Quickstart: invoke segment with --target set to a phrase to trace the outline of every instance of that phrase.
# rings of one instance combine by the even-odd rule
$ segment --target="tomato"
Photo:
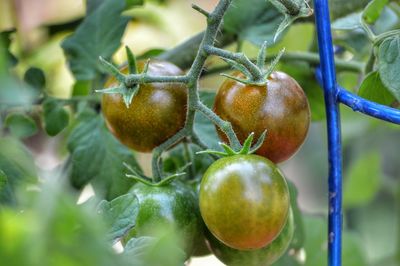
[[[201,237],[203,226],[199,211],[197,198],[193,190],[189,187],[179,182],[175,181],[170,184],[158,187],[146,185],[141,183],[135,184],[130,191],[137,196],[139,203],[139,211],[136,220],[136,224],[134,228],[130,233],[131,236],[157,236],[159,230],[163,230],[167,232],[173,230],[183,241],[183,248],[189,256],[194,248],[194,242]]]
[[[229,79],[222,84],[216,96],[214,107],[214,111],[223,119],[230,122],[240,141],[243,143],[250,133],[254,132],[256,140],[266,128],[267,134],[264,142],[261,147],[256,153],[269,159],[275,163],[284,161],[291,157],[299,148],[305,139],[309,128],[310,120],[310,111],[307,99],[302,89],[295,80],[288,75],[282,72],[273,72],[268,79],[267,85],[262,86],[248,85]],[[224,133],[218,130],[219,136],[224,141],[228,141]],[[244,77],[242,73],[236,73],[235,76],[240,77]]]
[[[202,228],[202,232],[199,236],[194,243],[195,246],[194,249],[192,256],[197,257],[205,256],[211,254],[211,252],[207,245],[207,242],[205,234],[207,230],[205,225],[202,219],[201,220]],[[198,196],[200,188],[200,181],[196,180],[190,184],[191,187],[194,191],[198,200]]]
[[[227,265],[232,266],[265,266],[270,265],[277,261],[284,254],[288,248],[292,239],[294,232],[294,221],[292,211],[290,211],[289,216],[282,231],[274,241],[265,247],[253,250],[239,250],[228,247],[219,241],[210,233],[207,236],[210,248],[216,257],[222,262]]]
[[[257,155],[236,155],[222,158],[213,163],[204,174],[201,184],[199,197],[201,214],[206,225],[213,235],[226,245],[236,249],[248,250],[261,248],[272,242],[278,236],[286,221],[289,208],[289,197],[288,186],[282,173],[272,162],[265,158]]]
[[[103,94],[102,101],[102,111],[109,129],[120,142],[137,151],[144,152],[149,152],[175,134],[184,126],[186,118],[187,102],[187,90],[184,85],[172,83],[168,84],[164,83],[150,83],[140,85],[138,93],[134,97],[129,108],[127,108],[120,94]],[[161,75],[170,76],[182,74],[182,71],[176,66],[171,63],[163,61],[151,61],[148,70],[148,75]],[[106,82],[105,87],[114,87],[118,85],[114,77],[112,77]],[[142,71],[145,63],[139,60],[138,65],[138,70]],[[128,74],[128,68],[124,67],[121,72]]]

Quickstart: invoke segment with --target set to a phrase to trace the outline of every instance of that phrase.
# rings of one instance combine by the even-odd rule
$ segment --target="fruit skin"
[[[288,159],[298,150],[306,138],[310,122],[310,110],[307,98],[302,89],[295,80],[288,75],[282,72],[273,72],[268,79],[267,85],[262,86],[248,85],[229,79],[222,84],[216,96],[214,107],[214,112],[223,119],[230,122],[241,143],[243,143],[250,133],[254,132],[256,140],[266,128],[267,134],[263,144],[256,154],[266,157],[275,163],[279,163]],[[226,142],[227,138],[223,132],[217,129],[221,139]],[[244,75],[238,72],[233,75],[242,78]]]
[[[137,151],[144,152],[150,152],[155,148],[177,133],[185,124],[187,108],[187,90],[185,86],[181,84],[171,83],[149,83],[140,85],[138,93],[134,96],[129,108],[127,108],[120,94],[103,94],[102,99],[102,110],[108,128],[119,141],[129,147]],[[148,74],[153,76],[160,75],[170,76],[181,75],[182,71],[176,66],[169,62],[152,60],[149,65]],[[113,76],[106,82],[105,87],[114,87],[119,85]],[[143,71],[144,61],[138,61],[138,68],[139,72]],[[123,74],[128,74],[128,68],[126,67],[122,69]]]
[[[160,186],[159,187],[138,183],[133,186],[130,192],[135,194],[139,202],[139,211],[136,220],[136,224],[134,228],[130,233],[131,236],[157,236],[161,230],[168,232],[172,230],[182,239],[183,248],[189,257],[193,251],[195,241],[200,238],[203,230],[203,226],[199,211],[197,198],[193,190],[186,185],[177,181],[175,181],[169,184]]]
[[[199,257],[206,256],[211,254],[211,252],[207,244],[206,233],[208,231],[205,224],[204,225],[204,221],[200,218],[202,227],[202,232],[196,240],[194,244],[195,245],[194,250],[192,254],[193,257]],[[194,191],[196,195],[197,199],[197,202],[199,202],[198,199],[200,188],[200,184],[199,180],[195,180],[194,182],[191,182],[190,186]]]
[[[289,193],[287,184],[283,175],[276,165],[267,159],[257,155],[236,155],[222,158],[213,163],[204,174],[201,184],[199,196],[201,214],[206,225],[213,235],[226,245],[236,249],[246,250],[261,248],[272,242],[280,233],[286,221],[289,209]]]
[[[222,262],[227,265],[232,266],[264,266],[271,265],[284,255],[289,246],[293,236],[295,228],[293,214],[291,210],[290,210],[288,218],[282,231],[274,241],[265,247],[260,249],[243,251],[231,248],[225,245],[219,241],[210,233],[207,234],[208,244],[215,256]]]

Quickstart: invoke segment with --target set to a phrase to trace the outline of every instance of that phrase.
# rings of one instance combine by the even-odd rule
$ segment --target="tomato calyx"
[[[262,45],[257,56],[256,65],[260,73],[259,77],[255,78],[246,67],[232,60],[224,58],[224,60],[235,69],[241,72],[246,78],[240,78],[230,75],[222,73],[221,75],[241,83],[248,85],[263,86],[267,85],[269,77],[274,70],[276,66],[283,54],[286,48],[281,49],[275,58],[270,64],[266,70],[265,68],[265,64],[267,53],[266,54],[267,46],[266,40]]]
[[[186,172],[183,172],[187,167],[191,165],[191,163],[189,163],[183,166],[174,174],[169,175],[162,179],[158,182],[153,182],[153,179],[137,171],[132,167],[128,164],[124,162],[123,165],[132,173],[130,174],[125,174],[126,177],[134,179],[134,180],[149,186],[154,187],[160,187],[168,185],[172,182],[177,178],[181,176],[186,175]]]
[[[264,141],[266,136],[267,130],[265,130],[260,136],[255,144],[252,147],[252,143],[254,138],[254,132],[251,133],[244,142],[242,148],[238,151],[233,150],[230,146],[225,143],[219,141],[219,145],[224,149],[224,152],[215,150],[206,150],[197,152],[196,154],[213,154],[225,157],[237,155],[244,155],[251,154],[255,152],[260,148]]]
[[[128,83],[127,75],[125,75],[112,64],[103,58],[101,56],[99,59],[105,68],[110,74],[114,76],[119,83],[119,85],[115,87],[112,87],[100,90],[96,90],[96,92],[108,94],[121,94],[125,104],[128,109],[133,98],[138,92],[140,85],[139,83]],[[132,52],[128,46],[125,46],[127,55],[128,63],[129,74],[138,74],[138,69],[135,56]],[[149,65],[149,61],[148,59],[141,74],[142,75],[146,75]]]

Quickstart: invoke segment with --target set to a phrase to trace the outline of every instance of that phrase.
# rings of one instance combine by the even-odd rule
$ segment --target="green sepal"
[[[151,59],[147,59],[147,60],[143,68],[143,72],[141,73],[146,74],[147,74],[149,68],[150,60]]]
[[[127,56],[129,72],[131,74],[137,74],[138,72],[137,66],[136,59],[135,55],[134,55],[128,46],[125,46]]]
[[[243,144],[242,148],[240,152],[240,154],[249,154],[251,146],[251,144],[253,140],[254,136],[254,132],[252,132],[248,137]]]
[[[99,93],[108,94],[113,94],[117,93],[122,94],[124,93],[124,86],[120,86],[116,87],[112,87],[104,89],[95,90],[95,92]]]
[[[282,48],[279,52],[277,56],[275,58],[270,64],[267,69],[268,70],[265,70],[263,74],[264,74],[265,80],[268,80],[268,78],[274,70],[280,59],[284,53],[285,52],[285,48]]]
[[[260,136],[257,141],[255,145],[252,147],[251,145],[253,141],[254,137],[254,132],[251,133],[246,139],[243,144],[242,148],[238,151],[234,151],[231,147],[226,144],[222,142],[218,144],[223,148],[225,152],[213,150],[205,150],[197,152],[195,153],[198,154],[213,154],[218,155],[222,157],[225,157],[237,155],[244,155],[251,154],[258,150],[261,146],[263,143],[265,139],[267,130],[265,130]]]
[[[106,70],[109,74],[114,76],[120,83],[125,83],[125,75],[120,72],[117,67],[116,67],[112,64],[106,60],[102,57],[100,55],[99,59],[102,64]]]
[[[267,41],[264,41],[259,51],[257,58],[257,60],[256,64],[258,68],[262,69],[264,68],[267,54]]]
[[[237,81],[241,83],[250,85],[253,84],[251,80],[247,79],[242,79],[229,75],[230,74],[221,73],[220,75],[233,80]]]
[[[224,59],[227,63],[241,72],[246,76],[246,79],[239,78],[228,74],[223,73],[219,74],[225,77],[247,85],[251,85],[260,86],[266,85],[268,81],[268,78],[274,70],[280,59],[284,53],[285,47],[281,49],[275,58],[270,64],[266,70],[263,70],[265,64],[267,52],[266,54],[267,42],[264,42],[259,51],[256,64],[259,69],[262,69],[263,78],[260,80],[255,81],[251,79],[251,75],[245,67],[233,61],[234,60]]]
[[[126,75],[122,74],[115,66],[101,57],[99,59],[108,72],[116,78],[120,84],[118,87],[107,88],[100,90],[96,90],[96,92],[110,94],[115,94],[113,93],[121,94],[126,107],[129,108],[133,98],[137,93],[139,89],[139,84],[134,84],[131,86],[127,87],[126,81],[127,81]],[[137,74],[137,66],[135,57],[129,48],[126,45],[126,50],[128,59],[128,63],[129,71],[133,74]]]
[[[135,84],[134,87],[130,88],[125,87],[125,85],[121,84],[120,86],[116,87],[106,88],[108,89],[95,90],[96,92],[106,94],[113,94],[118,93],[116,94],[121,94],[123,98],[123,100],[127,108],[129,108],[130,105],[134,96],[136,95],[139,89],[139,84]]]
[[[186,175],[186,172],[180,172],[183,170],[188,167],[192,163],[189,163],[180,168],[177,173],[168,176],[162,179],[161,181],[157,182],[153,182],[153,179],[150,178],[136,171],[129,165],[123,162],[124,166],[133,174],[126,174],[126,177],[134,179],[136,181],[140,182],[149,186],[158,187],[164,186],[169,184],[175,180],[176,178],[181,176]]]
[[[262,145],[265,139],[267,132],[267,130],[265,130],[260,136],[257,141],[255,145],[250,149],[249,154],[255,153]]]
[[[139,84],[135,84],[134,87],[130,88],[126,88],[126,90],[122,95],[124,102],[127,108],[129,108],[130,105],[134,96],[136,95],[139,89]]]
[[[221,58],[233,68],[241,72],[247,77],[251,76],[251,74],[247,69],[247,68],[240,64],[230,59],[225,58]]]

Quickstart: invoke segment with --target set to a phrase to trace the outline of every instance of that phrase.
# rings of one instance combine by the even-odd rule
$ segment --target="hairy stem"
[[[163,152],[172,146],[180,141],[187,136],[187,132],[186,128],[183,128],[176,134],[160,145],[153,150],[152,167],[153,177],[153,181],[158,183],[161,179],[162,173],[161,160],[161,156]]]
[[[186,76],[183,76],[178,79],[174,78],[182,82],[187,83],[188,89],[188,101],[186,122],[184,128],[171,138],[153,150],[152,167],[155,182],[161,179],[161,153],[185,137],[192,137],[192,141],[204,148],[206,147],[194,132],[194,122],[196,111],[199,110],[208,114],[207,117],[213,122],[217,123],[229,138],[231,144],[236,148],[240,147],[240,144],[234,132],[230,123],[226,122],[221,119],[203,104],[201,103],[198,92],[198,81],[201,75],[204,64],[208,56],[205,47],[213,47],[219,30],[222,23],[223,16],[230,4],[232,0],[221,0],[212,13],[207,14],[207,27],[203,35],[202,41],[199,46],[194,60]],[[137,81],[134,76],[130,76],[131,80],[133,83]],[[149,77],[149,81],[154,80]]]
[[[216,55],[223,58],[232,60],[241,64],[246,67],[246,68],[252,76],[253,81],[261,80],[263,78],[263,74],[257,66],[249,59],[242,53],[234,53],[218,48],[210,46],[205,46],[204,49],[208,54],[212,55]]]
[[[153,76],[145,74],[141,73],[143,74],[131,74],[126,77],[126,81],[125,82],[127,86],[128,87],[132,86],[135,84],[156,83],[188,83],[189,79],[186,75],[178,76]]]
[[[242,147],[237,137],[232,128],[232,124],[228,122],[223,120],[210,109],[205,105],[201,103],[197,106],[197,110],[203,114],[211,121],[215,124],[225,133],[228,138],[228,139],[234,150],[238,150]]]

